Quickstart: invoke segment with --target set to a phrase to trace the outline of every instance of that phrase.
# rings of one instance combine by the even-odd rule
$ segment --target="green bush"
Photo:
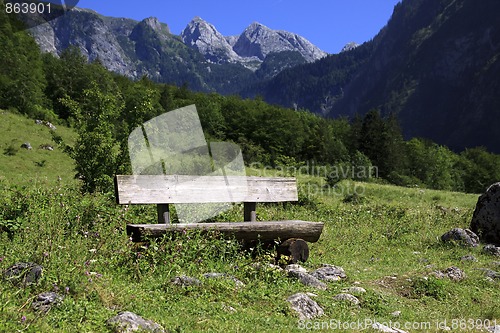
[[[421,278],[417,278],[412,281],[412,286],[411,296],[415,298],[420,298],[425,296],[434,298],[437,300],[444,300],[447,296],[446,284],[445,280],[436,278],[431,276],[432,277]]]

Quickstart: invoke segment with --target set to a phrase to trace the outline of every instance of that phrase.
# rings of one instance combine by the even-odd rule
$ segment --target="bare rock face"
[[[207,60],[217,63],[222,62],[236,62],[240,60],[240,58],[232,48],[231,44],[228,41],[213,25],[205,21],[199,17],[195,17],[186,27],[181,34],[182,41],[187,45],[196,49],[201,53],[202,53]]]
[[[353,50],[361,45],[355,42],[349,42],[342,48],[341,53],[343,52],[347,52]]]
[[[262,60],[270,53],[288,51],[299,51],[306,61],[311,62],[320,59],[327,55],[326,53],[315,46],[304,38],[294,33],[283,31],[273,30],[259,23],[254,22],[241,34],[234,46],[234,51],[242,57],[257,57]]]
[[[170,31],[167,25],[159,22],[158,18],[154,17],[150,17],[143,20],[143,22],[147,25],[154,31],[158,33],[165,33],[170,34]]]
[[[490,186],[484,194],[479,197],[471,222],[470,229],[479,236],[480,240],[487,243],[491,243],[500,246],[500,182]]]
[[[43,52],[49,52],[55,55],[59,55],[70,45],[76,46],[89,61],[99,60],[105,67],[112,71],[125,75],[131,76],[130,60],[126,55],[115,35],[103,18],[90,10],[75,8],[62,16],[49,22],[30,29],[31,33]]]

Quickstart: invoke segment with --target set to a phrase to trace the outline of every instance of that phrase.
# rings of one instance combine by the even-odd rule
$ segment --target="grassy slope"
[[[131,244],[123,231],[124,224],[155,220],[155,207],[132,207],[128,210],[114,205],[112,197],[101,195],[83,196],[70,187],[54,186],[52,181],[33,183],[24,195],[7,190],[0,195],[6,205],[16,207],[16,194],[29,204],[21,210],[22,230],[10,240],[5,233],[0,233],[0,271],[19,261],[35,261],[44,265],[44,276],[38,285],[22,289],[14,288],[4,281],[0,286],[0,331],[107,332],[105,321],[119,311],[132,311],[161,324],[170,331],[187,332],[264,332],[299,331],[298,319],[286,302],[286,298],[296,292],[314,292],[314,298],[326,311],[321,321],[337,320],[343,323],[371,320],[402,323],[432,322],[431,329],[408,331],[437,332],[436,323],[446,320],[449,327],[462,322],[453,319],[500,320],[500,289],[497,282],[488,282],[479,268],[499,269],[494,258],[481,253],[481,248],[469,249],[440,243],[439,236],[451,228],[468,226],[478,196],[423,189],[410,189],[384,185],[343,182],[336,188],[317,193],[324,184],[321,178],[299,175],[300,197],[307,205],[262,205],[258,207],[259,220],[298,219],[326,222],[320,241],[310,246],[311,256],[305,267],[312,270],[326,263],[342,266],[349,277],[344,281],[329,284],[329,290],[323,291],[307,287],[279,272],[252,269],[251,264],[256,261],[266,262],[271,254],[264,253],[255,259],[246,256],[231,243],[190,235],[150,246],[148,250]],[[171,285],[170,278],[184,274],[200,278],[204,272],[225,272],[235,276],[247,285],[237,289],[231,281],[207,280],[199,287],[184,288]],[[46,314],[34,313],[29,306],[36,293],[58,289],[67,296],[62,305]],[[420,278],[435,270],[445,269],[453,265],[463,268],[469,278],[461,282]],[[369,291],[360,297],[360,307],[333,301],[333,296],[352,284],[362,286]],[[27,137],[34,147],[46,140],[45,129],[34,128],[23,120],[26,131],[40,132],[40,142],[35,142],[34,136]],[[221,216],[222,220],[242,219],[242,206],[237,204],[233,210]],[[33,160],[19,159],[13,170],[28,168],[33,171]],[[460,257],[473,253],[478,262],[461,262]],[[344,202],[354,191],[354,185],[361,199]],[[401,310],[401,317],[395,318],[390,314]],[[262,170],[248,170],[252,174],[261,174]],[[18,152],[20,156],[38,151],[29,152]],[[12,169],[4,172],[13,174]]]
[[[72,182],[75,173],[73,160],[54,142],[49,128],[43,125],[36,125],[34,121],[23,116],[0,110],[0,181],[5,181],[12,184],[24,184],[30,181],[37,180],[56,180],[60,176],[63,182]],[[55,133],[61,136],[67,144],[72,144],[76,136],[71,130],[63,126],[57,126]],[[49,144],[54,147],[54,151],[39,149],[40,145]],[[33,148],[32,150],[20,148],[24,142],[29,142]],[[6,153],[10,148],[14,153],[14,155],[10,155]]]

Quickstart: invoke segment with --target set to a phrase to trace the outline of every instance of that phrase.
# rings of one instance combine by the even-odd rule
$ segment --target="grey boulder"
[[[150,320],[145,319],[138,315],[131,312],[125,311],[119,313],[115,316],[107,320],[107,324],[114,332],[119,333],[140,332],[163,333],[165,332],[164,328],[158,324]]]

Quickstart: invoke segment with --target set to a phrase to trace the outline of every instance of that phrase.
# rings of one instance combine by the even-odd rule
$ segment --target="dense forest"
[[[0,108],[24,114],[30,117],[72,126],[79,135],[75,145],[66,149],[76,161],[77,174],[83,181],[83,189],[89,192],[110,190],[114,173],[130,173],[127,145],[128,134],[143,122],[168,111],[195,103],[208,141],[227,141],[236,143],[242,148],[246,164],[258,163],[266,166],[299,168],[305,165],[323,166],[328,171],[325,175],[330,185],[346,177],[362,180],[374,179],[404,186],[416,186],[470,192],[481,192],[492,183],[500,179],[500,156],[490,153],[481,147],[468,149],[458,153],[446,147],[421,138],[403,139],[397,117],[392,114],[382,116],[379,110],[373,109],[364,115],[352,118],[326,119],[303,110],[290,109],[268,104],[259,98],[246,99],[236,96],[224,96],[190,91],[188,85],[178,86],[155,83],[145,77],[136,82],[106,70],[97,60],[89,64],[76,48],[69,48],[58,58],[41,52],[27,31],[14,32],[10,19],[0,11],[0,55],[4,62],[0,69]],[[355,171],[362,168],[376,170],[373,175]]]
[[[499,94],[500,86],[500,22],[497,14],[500,10],[500,2],[496,0],[483,0],[480,5],[475,0],[403,0],[396,5],[393,13],[386,26],[371,40],[350,51],[328,56],[316,62],[284,70],[268,81],[252,87],[245,92],[248,98],[260,94],[267,101],[289,107],[297,106],[328,117],[363,115],[375,108],[379,109],[382,115],[397,114],[405,138],[424,137],[457,151],[483,144],[490,151],[500,154],[500,134],[498,130],[500,102]]]

